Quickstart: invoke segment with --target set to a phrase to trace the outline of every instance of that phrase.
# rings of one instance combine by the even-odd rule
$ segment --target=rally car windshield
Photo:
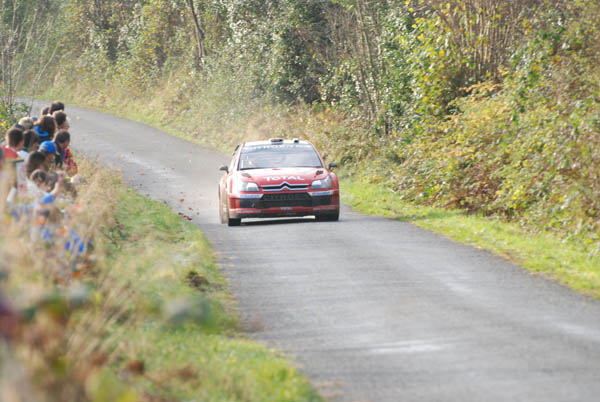
[[[241,170],[271,168],[294,167],[322,167],[322,163],[315,150],[310,144],[278,144],[276,145],[263,145],[245,146],[242,151],[240,158],[239,169]]]

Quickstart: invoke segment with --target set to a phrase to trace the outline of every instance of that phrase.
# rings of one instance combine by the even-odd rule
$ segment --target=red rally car
[[[327,168],[322,158],[310,142],[298,140],[271,139],[267,141],[260,141],[243,143],[236,148],[229,166],[223,166],[219,169],[225,171],[219,185],[219,209],[221,223],[226,223],[230,226],[239,226],[242,218],[296,217],[314,215],[317,220],[337,221],[339,217],[339,185],[337,175],[330,170],[337,164],[331,162]]]

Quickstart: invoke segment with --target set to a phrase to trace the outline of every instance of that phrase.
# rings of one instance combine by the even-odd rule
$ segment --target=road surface
[[[253,338],[292,356],[326,398],[336,401],[585,401],[600,402],[600,303],[523,270],[488,253],[453,242],[407,223],[362,215],[344,206],[340,222],[316,222],[310,218],[246,223],[234,228],[219,224],[217,206],[218,166],[229,162],[229,156],[199,146],[138,123],[94,111],[66,107],[71,120],[72,147],[122,171],[127,182],[142,193],[167,203],[176,211],[189,215],[208,237],[236,297],[245,322]]]

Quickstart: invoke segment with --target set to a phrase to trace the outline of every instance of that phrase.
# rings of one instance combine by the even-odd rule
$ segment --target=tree
[[[195,48],[195,52],[196,64],[197,68],[202,69],[204,66],[204,61],[206,54],[204,42],[206,35],[202,18],[201,9],[201,5],[199,6],[200,10],[197,11],[193,0],[187,0],[187,5],[188,5],[194,26],[195,42],[196,40]]]
[[[23,79],[28,78],[28,87],[35,88],[42,78],[52,61],[58,46],[53,40],[54,36],[51,34],[58,8],[47,2],[40,2],[33,0],[0,0],[0,100],[2,108],[9,119],[17,119],[19,112],[23,112],[16,101],[16,94],[24,84]]]

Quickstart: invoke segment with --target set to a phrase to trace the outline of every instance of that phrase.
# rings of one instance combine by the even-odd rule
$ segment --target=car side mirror
[[[338,166],[338,164],[334,162],[330,162],[332,163],[329,163],[328,168],[329,166],[329,170],[332,170],[332,168],[337,168]]]
[[[224,171],[228,173],[229,172],[228,167],[227,165],[222,165],[219,169],[220,171]]]

